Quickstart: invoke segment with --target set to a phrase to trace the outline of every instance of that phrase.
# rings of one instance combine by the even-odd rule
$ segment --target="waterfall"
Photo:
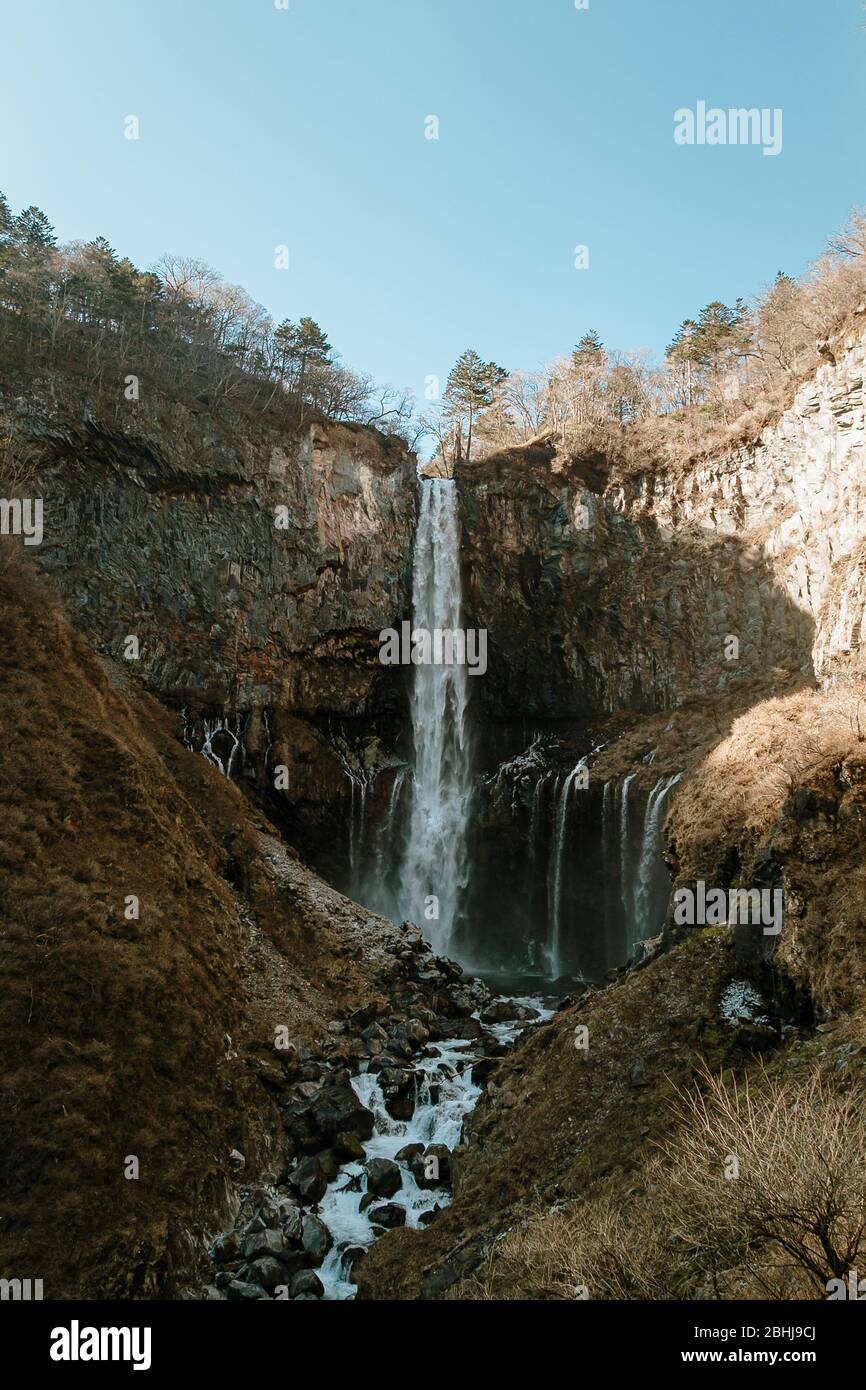
[[[629,888],[630,880],[629,811],[629,788],[637,773],[631,773],[623,781],[619,788],[620,802],[619,832],[620,854],[620,897],[625,922],[628,931],[631,916],[631,906]]]
[[[372,910],[391,917],[399,916],[400,912],[395,893],[395,862],[399,857],[399,850],[402,821],[401,815],[403,795],[409,773],[408,766],[402,765],[395,770],[384,818],[373,838],[374,844],[372,859],[362,874],[362,885],[359,899]]]
[[[427,926],[434,949],[444,951],[454,931],[467,875],[466,835],[471,789],[467,715],[468,677],[465,664],[416,664],[410,700],[413,743],[413,762],[405,849],[399,873],[400,912],[424,928],[429,919],[425,912],[425,898],[438,898],[438,917]],[[415,542],[413,566],[413,629],[455,631],[462,628],[459,535],[456,486],[452,480],[433,479],[422,482],[421,507]]]
[[[607,780],[603,785],[601,841],[603,874],[605,886],[604,900],[605,940],[609,958],[622,959],[625,933],[622,929],[614,898],[620,871],[620,849],[617,819],[617,784]]]
[[[349,867],[350,881],[353,893],[357,893],[359,889],[359,880],[363,865],[363,855],[365,836],[366,804],[368,781],[364,775],[360,775],[347,768],[347,775],[350,781],[349,852]]]
[[[555,818],[551,860],[551,888],[548,918],[548,961],[551,977],[557,979],[562,973],[561,955],[563,871],[567,839],[569,798],[574,781],[585,765],[580,762],[566,777],[558,804],[554,789]]]
[[[207,718],[201,720],[202,742],[199,752],[227,778],[231,778],[239,754],[242,758],[242,742],[249,723],[249,716],[237,714],[212,720]],[[182,710],[183,726],[183,742],[188,749],[195,750],[199,721],[191,717],[185,705]]]
[[[649,795],[645,811],[639,863],[634,885],[634,905],[632,938],[629,946],[634,947],[637,941],[653,934],[658,923],[653,919],[653,903],[658,894],[654,891],[664,872],[661,860],[661,822],[667,799],[683,774],[677,774],[657,782]]]

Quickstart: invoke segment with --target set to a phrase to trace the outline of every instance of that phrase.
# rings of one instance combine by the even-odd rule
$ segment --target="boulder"
[[[374,1128],[374,1115],[361,1104],[351,1086],[327,1086],[310,1102],[309,1112],[320,1133],[332,1142],[340,1132],[347,1132],[355,1135],[361,1139],[370,1139]]]
[[[303,1217],[302,1228],[302,1242],[304,1254],[313,1265],[321,1264],[333,1245],[332,1237],[328,1229],[320,1219],[315,1216],[308,1214]]]
[[[342,1161],[336,1148],[320,1151],[317,1156],[323,1173],[329,1183],[333,1181],[338,1175]]]
[[[298,1194],[304,1203],[311,1204],[320,1201],[327,1188],[327,1181],[317,1155],[312,1155],[302,1159],[289,1173],[287,1177],[288,1183]]]
[[[282,1231],[287,1241],[291,1246],[300,1243],[302,1239],[302,1225],[303,1219],[301,1210],[292,1204],[285,1202],[282,1207]]]
[[[294,1275],[289,1286],[289,1292],[290,1298],[295,1299],[303,1297],[312,1298],[322,1298],[324,1294],[324,1286],[316,1274],[311,1270],[303,1270]]]
[[[379,1073],[379,1082],[382,1090],[386,1108],[391,1117],[398,1120],[411,1120],[415,1106],[415,1074],[413,1070],[398,1068],[386,1068]]]
[[[431,1144],[425,1150],[423,1154],[414,1156],[410,1162],[410,1169],[418,1186],[423,1189],[440,1188],[451,1184],[451,1153],[447,1146],[439,1144]]]
[[[364,1162],[366,1155],[362,1144],[356,1135],[343,1131],[336,1136],[333,1149],[334,1154],[343,1162]]]
[[[396,1203],[385,1203],[370,1209],[369,1215],[371,1222],[387,1229],[394,1229],[405,1225],[407,1213],[404,1207]]]
[[[289,1248],[287,1240],[281,1231],[268,1228],[248,1235],[243,1240],[242,1253],[245,1260],[251,1261],[264,1257],[283,1257],[289,1253]]]
[[[345,1245],[340,1252],[344,1270],[351,1271],[358,1262],[367,1252],[365,1246],[355,1245]]]
[[[225,1287],[226,1297],[232,1300],[240,1300],[247,1301],[268,1299],[269,1295],[261,1285],[238,1280],[234,1280]]]
[[[472,1078],[475,1083],[479,1085],[485,1085],[488,1081],[498,1065],[498,1059],[494,1057],[483,1057],[473,1063],[472,1072]]]
[[[367,1188],[369,1192],[378,1197],[388,1198],[392,1196],[399,1190],[402,1180],[400,1169],[397,1163],[386,1158],[373,1158],[366,1164],[367,1182]]]
[[[288,1262],[269,1257],[262,1258],[252,1262],[246,1268],[246,1281],[271,1291],[278,1286],[287,1284],[292,1275],[292,1271],[300,1266],[301,1256],[296,1254],[287,1258]]]
[[[481,1012],[481,1022],[488,1024],[493,1024],[505,1022],[529,1022],[539,1017],[538,1011],[531,1007],[520,1004],[512,1000],[497,999],[490,1004]]]
[[[419,1142],[415,1142],[404,1146],[396,1153],[396,1161],[409,1162],[415,1155],[424,1153],[424,1144]]]
[[[210,1254],[215,1263],[225,1263],[237,1259],[241,1251],[240,1238],[236,1232],[228,1232],[218,1237],[211,1248]]]
[[[437,1039],[446,1040],[477,1039],[483,1035],[483,1029],[479,1020],[471,1017],[457,1018],[437,1017],[434,1021],[431,1028],[431,1036]]]

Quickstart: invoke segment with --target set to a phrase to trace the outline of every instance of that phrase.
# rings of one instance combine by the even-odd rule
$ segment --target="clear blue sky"
[[[866,202],[866,35],[861,0],[592,0],[584,13],[570,0],[291,0],[288,12],[265,0],[0,0],[4,62],[0,96],[0,183],[15,208],[33,201],[47,211],[62,241],[101,234],[143,268],[167,250],[199,255],[262,302],[277,317],[315,316],[349,364],[420,394],[427,374],[445,375],[456,356],[469,345],[508,368],[535,369],[594,326],[609,346],[662,352],[679,322],[710,300],[754,293],[781,268],[798,274],[854,204]],[[775,159],[752,147],[681,148],[673,141],[673,112],[703,99],[711,105],[783,108],[784,149]],[[123,119],[133,113],[142,122],[139,142],[123,139]],[[273,269],[274,246],[290,245],[290,271]],[[424,139],[424,118],[435,113],[441,122],[439,142]],[[590,270],[573,269],[573,247],[590,247]]]

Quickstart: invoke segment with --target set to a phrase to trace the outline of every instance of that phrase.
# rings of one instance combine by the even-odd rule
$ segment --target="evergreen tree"
[[[280,323],[273,335],[277,348],[279,373],[283,376],[289,371],[296,375],[302,415],[307,381],[312,369],[332,366],[334,362],[334,351],[326,335],[319,325],[311,317],[302,317],[297,325],[287,319]]]
[[[32,205],[16,216],[12,224],[12,234],[20,256],[28,262],[38,262],[47,259],[49,252],[56,247],[56,237],[53,229],[45,214],[38,208]]]
[[[578,371],[582,371],[588,368],[600,367],[604,364],[605,354],[604,346],[600,337],[595,330],[589,329],[581,338],[573,350],[572,356],[573,364]]]
[[[456,425],[457,456],[461,454],[464,421],[467,427],[467,459],[471,458],[471,452],[474,423],[479,413],[491,406],[496,394],[508,379],[508,373],[495,363],[483,361],[477,352],[470,349],[463,353],[450,372],[444,397],[448,410]]]

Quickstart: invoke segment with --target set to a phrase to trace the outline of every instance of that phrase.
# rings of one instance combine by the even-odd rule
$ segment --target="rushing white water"
[[[555,819],[551,861],[551,888],[548,921],[548,962],[551,978],[556,979],[563,973],[561,958],[563,873],[568,824],[569,799],[574,781],[585,765],[581,761],[566,777],[558,802],[554,792]]]
[[[620,846],[620,892],[622,907],[626,923],[630,921],[631,907],[629,888],[630,882],[629,827],[629,788],[637,773],[631,773],[624,779],[619,788],[620,802],[619,842]]]
[[[398,903],[401,914],[420,925],[440,953],[448,948],[468,876],[466,837],[472,784],[468,740],[468,678],[466,665],[430,664],[414,666],[411,702],[413,761],[406,839],[399,875]],[[462,626],[459,533],[455,482],[437,479],[422,482],[421,507],[414,549],[413,584],[413,629],[458,631]],[[438,899],[438,919],[424,911],[427,898]]]
[[[683,774],[661,777],[649,791],[641,814],[637,795],[629,792],[636,773],[631,773],[623,779],[605,784],[602,802],[602,858],[609,891],[606,900],[605,921],[609,940],[615,940],[625,958],[631,954],[638,941],[655,935],[662,925],[663,906],[670,884],[662,857],[661,829],[669,797]]]
[[[429,1045],[428,1053],[413,1063],[416,1076],[416,1105],[412,1118],[401,1122],[389,1116],[376,1072],[361,1072],[352,1078],[352,1086],[361,1103],[374,1114],[374,1134],[364,1145],[365,1161],[379,1157],[396,1161],[396,1154],[407,1144],[442,1144],[452,1151],[460,1142],[464,1121],[476,1104],[482,1090],[473,1080],[470,1061],[477,1044],[465,1039]],[[369,1248],[379,1233],[369,1214],[376,1204],[360,1211],[368,1180],[363,1163],[346,1164],[329,1187],[318,1208],[318,1215],[331,1233],[334,1243],[318,1273],[327,1300],[351,1300],[357,1291],[350,1278],[353,1253]],[[424,1215],[451,1203],[450,1193],[446,1188],[420,1189],[407,1162],[400,1160],[401,1186],[388,1201],[406,1208],[406,1227],[422,1226]],[[510,1043],[524,1027],[523,1023],[509,1022],[485,1026],[485,1031],[501,1042]],[[533,996],[513,1000],[536,1009],[539,1020],[549,1019],[554,1012]]]
[[[233,715],[213,720],[203,719],[201,725],[203,740],[200,753],[226,777],[231,778],[236,762],[241,751],[242,741],[248,722],[247,716]],[[196,721],[191,719],[185,706],[182,713],[184,724],[183,742],[188,748],[193,749],[195,745]]]
[[[357,1074],[351,1082],[360,1102],[372,1111],[376,1123],[373,1137],[363,1145],[367,1159],[381,1157],[393,1160],[402,1147],[412,1143],[443,1144],[452,1149],[458,1144],[464,1120],[477,1101],[481,1089],[472,1082],[471,1067],[462,1065],[461,1054],[472,1045],[467,1041],[437,1044],[433,1056],[422,1058],[417,1065],[416,1107],[411,1120],[397,1121],[388,1114],[376,1073]],[[352,1249],[367,1248],[378,1235],[367,1210],[359,1210],[367,1187],[364,1165],[352,1162],[343,1168],[322,1199],[318,1214],[334,1238],[334,1245],[319,1272],[328,1300],[354,1298],[356,1287],[349,1278]],[[400,1161],[402,1185],[390,1200],[406,1208],[406,1226],[419,1227],[423,1215],[447,1204],[451,1197],[442,1189],[420,1189],[407,1163]]]
[[[677,774],[660,780],[649,794],[645,811],[639,864],[634,886],[634,908],[631,947],[639,940],[652,934],[659,924],[652,918],[655,885],[663,871],[661,864],[661,822],[668,797],[680,779],[682,774]]]
[[[349,848],[349,862],[350,880],[353,892],[358,893],[365,845],[366,813],[366,805],[368,785],[367,779],[347,769],[347,775],[350,781]]]

